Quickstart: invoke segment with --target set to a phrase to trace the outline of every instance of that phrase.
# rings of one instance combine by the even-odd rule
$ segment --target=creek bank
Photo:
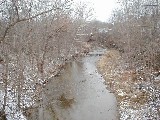
[[[154,84],[149,81],[143,81],[142,75],[141,77],[136,71],[132,69],[126,69],[127,64],[126,64],[118,51],[114,50],[110,50],[105,53],[105,55],[101,57],[97,64],[98,69],[106,81],[105,82],[108,86],[109,89],[114,93],[115,93],[119,106],[120,119],[122,120],[127,119],[137,120],[138,119],[142,120],[151,119],[155,120],[159,119],[160,101],[160,94],[159,96],[160,90],[160,82],[158,84]],[[142,79],[139,80],[138,77]],[[156,80],[156,81],[160,81],[160,80]]]
[[[7,108],[5,111],[4,116],[9,120],[18,119],[22,119],[26,120],[26,118],[25,116],[29,115],[33,112],[31,111],[36,111],[36,108],[40,105],[41,97],[40,95],[47,84],[49,84],[51,79],[56,77],[60,76],[60,75],[67,63],[74,60],[86,55],[89,51],[90,50],[90,46],[89,44],[84,42],[81,49],[70,53],[69,55],[66,55],[66,57],[60,57],[54,60],[57,61],[53,63],[52,70],[50,73],[49,70],[45,73],[47,73],[43,80],[42,78],[41,80],[41,76],[37,79],[33,73],[30,74],[30,70],[29,70],[31,67],[29,64],[26,68],[26,71],[23,73],[25,78],[24,79],[26,80],[23,86],[22,91],[24,91],[23,95],[20,96],[22,96],[21,100],[23,105],[20,106],[20,109],[18,105],[17,107],[17,96],[15,96],[19,93],[16,91],[14,91],[15,87],[13,89],[12,85],[15,83],[8,85],[7,90],[7,99],[8,97],[7,104]],[[0,111],[2,110],[4,93],[4,82],[2,78],[3,77],[2,74],[4,71],[4,67],[3,62],[4,61],[0,60],[0,102]],[[35,67],[36,68],[33,68],[37,73],[36,69],[39,70]],[[32,84],[27,84],[30,82]],[[0,114],[0,120],[1,118],[2,114],[1,116]],[[38,67],[37,63],[35,66],[37,65]],[[47,60],[46,63],[48,62]],[[8,105],[9,103],[9,107]]]

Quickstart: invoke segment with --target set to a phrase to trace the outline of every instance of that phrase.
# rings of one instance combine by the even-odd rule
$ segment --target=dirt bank
[[[103,55],[97,63],[97,66],[99,71],[102,75],[106,81],[105,82],[110,90],[115,93],[119,106],[120,119],[124,120],[125,119],[138,120],[138,119],[142,120],[151,119],[155,119],[159,118],[159,110],[158,105],[152,105],[150,104],[154,102],[149,99],[153,96],[154,93],[149,90],[147,86],[154,88],[150,83],[146,81],[138,80],[137,77],[138,75],[136,71],[132,69],[126,69],[127,64],[124,62],[119,52],[115,50],[111,50],[106,52],[104,56]],[[159,104],[159,100],[157,99],[158,104]]]

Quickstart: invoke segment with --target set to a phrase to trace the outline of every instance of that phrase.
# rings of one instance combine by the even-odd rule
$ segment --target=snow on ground
[[[115,51],[110,51],[99,60],[98,65],[99,70],[102,74],[105,79],[106,79],[106,83],[115,93],[117,97],[119,104],[120,120],[159,120],[160,118],[160,76],[156,77],[148,73],[151,77],[146,77],[146,82],[144,79],[143,81],[144,76],[136,76],[136,80],[130,77],[134,76],[131,71],[125,71],[125,69],[119,69],[126,65],[118,59],[117,58]],[[118,64],[114,64],[117,63],[114,61],[118,60]],[[119,70],[121,71],[123,72],[119,72]]]
[[[21,110],[19,109],[18,108],[17,103],[15,98],[14,100],[14,96],[10,93],[8,91],[7,104],[6,108],[5,113],[7,116],[6,115],[7,119],[8,120],[27,120],[25,116],[23,115]],[[4,99],[3,101],[4,95],[4,94],[3,90],[0,90],[0,108],[1,110],[3,105]]]

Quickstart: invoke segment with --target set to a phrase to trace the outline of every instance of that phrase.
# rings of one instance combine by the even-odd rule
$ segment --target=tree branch
[[[0,4],[1,5],[6,1],[2,1]]]
[[[26,18],[20,19],[14,22],[9,24],[6,28],[3,35],[0,40],[0,42],[1,44],[4,40],[9,30],[18,23],[21,22],[25,21],[36,18],[37,17],[41,15],[45,14],[54,10],[60,9],[58,8],[52,8],[52,9],[45,11],[42,12],[28,18]]]

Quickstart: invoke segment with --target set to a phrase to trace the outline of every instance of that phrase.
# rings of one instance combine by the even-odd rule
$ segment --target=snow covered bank
[[[119,107],[120,119],[123,120],[127,119],[136,120],[141,119],[139,120],[144,120],[148,119],[157,120],[160,118],[160,86],[160,79],[157,77],[154,78],[144,77],[140,74],[138,74],[138,69],[132,70],[134,69],[127,69],[127,65],[123,60],[119,52],[114,50],[109,50],[111,51],[107,51],[105,55],[101,57],[97,64],[99,71],[103,76],[106,81],[107,82],[105,82],[108,86],[115,94],[119,103]],[[149,80],[144,80],[144,78],[146,78]]]

